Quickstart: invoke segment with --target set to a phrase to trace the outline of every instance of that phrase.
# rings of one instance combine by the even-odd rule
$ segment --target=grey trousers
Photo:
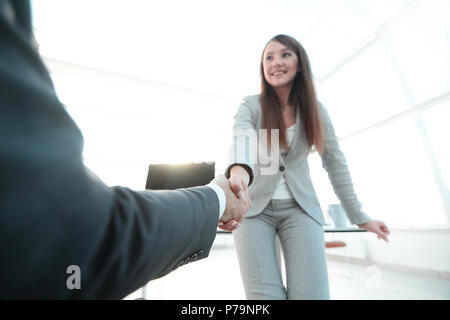
[[[244,219],[238,229],[233,232],[233,236],[240,267],[241,274],[247,299],[270,299],[274,300],[283,299],[297,300],[302,299],[329,299],[328,275],[325,252],[324,234],[322,226],[314,220],[293,200],[271,200],[267,207],[258,215]],[[283,284],[280,266],[278,262],[276,244],[276,235],[279,236],[285,262],[286,274],[286,289]]]

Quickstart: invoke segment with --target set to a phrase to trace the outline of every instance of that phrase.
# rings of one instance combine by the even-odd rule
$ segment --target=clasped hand
[[[251,202],[247,192],[247,184],[237,175],[232,175],[229,180],[223,175],[219,175],[211,182],[220,186],[224,191],[226,199],[226,206],[225,211],[219,220],[218,227],[227,231],[234,231],[239,227],[240,223],[251,206]]]

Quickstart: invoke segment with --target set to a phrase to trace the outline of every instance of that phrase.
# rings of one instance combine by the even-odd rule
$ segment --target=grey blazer
[[[234,138],[229,154],[229,165],[227,171],[235,164],[245,164],[250,168],[253,174],[253,181],[249,187],[249,195],[253,204],[246,216],[251,217],[261,213],[271,199],[283,175],[288,186],[296,201],[310,216],[320,224],[324,224],[323,214],[311,180],[309,167],[307,159],[308,150],[305,133],[298,134],[302,129],[300,112],[297,111],[296,132],[291,145],[291,151],[286,155],[277,154],[275,161],[280,165],[272,174],[266,174],[268,166],[264,166],[263,158],[256,155],[266,139],[257,138],[257,143],[252,143],[252,139],[248,133],[253,131],[258,133],[261,128],[261,106],[259,100],[259,95],[245,96],[234,117],[234,124],[233,128]],[[323,105],[319,102],[324,129],[324,138],[329,147],[321,156],[323,168],[327,171],[334,190],[347,214],[352,224],[361,224],[370,220],[369,216],[362,212],[361,205],[355,193],[344,155],[340,149],[328,112]],[[241,132],[246,132],[245,136]]]

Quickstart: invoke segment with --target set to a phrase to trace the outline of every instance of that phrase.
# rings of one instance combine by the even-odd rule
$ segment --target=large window
[[[379,41],[361,52],[341,68],[338,72],[334,73],[321,83],[321,96],[330,113],[338,135],[348,135],[401,112],[408,108],[407,102],[403,94],[402,89],[383,47]]]
[[[372,216],[380,217],[394,227],[448,226],[450,218],[449,165],[450,161],[448,120],[450,116],[450,69],[446,68],[450,54],[450,24],[446,16],[450,9],[450,1],[405,1],[391,2],[390,13],[388,5],[378,6],[373,2],[343,1],[349,11],[337,16],[347,17],[357,31],[345,35],[339,34],[346,26],[337,27],[327,31],[325,27],[312,31],[309,38],[331,39],[314,48],[318,53],[311,58],[317,74],[317,81],[321,99],[327,107],[341,141],[341,147],[346,155],[357,193],[367,213]],[[333,193],[326,176],[320,171],[319,158],[315,154],[311,159],[315,184],[324,209],[330,204],[339,201]],[[333,42],[333,54],[327,54],[325,46]],[[357,22],[350,13],[366,18],[365,22]],[[370,22],[378,23],[370,34]],[[331,26],[326,18],[319,25]]]
[[[342,144],[342,149],[347,156],[352,173],[354,182],[361,200],[369,215],[382,219],[393,226],[430,225],[446,224],[445,213],[427,156],[413,117],[408,116],[355,136],[346,140]]]
[[[445,184],[444,192],[445,192],[447,199],[450,195],[450,154],[448,144],[449,146],[450,128],[449,124],[450,114],[450,99],[446,99],[448,100],[436,106],[430,107],[422,112],[426,130],[434,156],[436,160],[436,165],[439,175],[438,179],[442,179],[442,183]]]
[[[137,79],[127,76],[118,76],[104,71],[84,69],[80,67],[76,70],[67,70],[68,64],[49,60],[49,67],[59,70],[52,75],[55,86],[61,100],[82,131],[84,138],[83,156],[86,164],[106,182],[111,185],[122,185],[142,189],[145,183],[148,165],[152,163],[181,163],[205,161],[216,161],[216,170],[223,172],[231,139],[232,116],[240,100],[227,99],[171,86],[158,84],[150,81]]]

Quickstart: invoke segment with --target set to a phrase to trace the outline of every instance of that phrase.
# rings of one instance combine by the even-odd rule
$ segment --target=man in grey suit
[[[222,222],[232,219],[239,222],[249,207],[248,202],[237,198],[231,191],[227,179],[219,176],[208,186],[163,192],[136,192],[124,187],[108,187],[84,166],[82,160],[83,139],[81,133],[58,99],[46,68],[32,45],[30,2],[21,0],[0,0],[0,299],[94,299],[120,299],[151,280],[165,275],[181,265],[207,257],[215,236],[220,214]]]

